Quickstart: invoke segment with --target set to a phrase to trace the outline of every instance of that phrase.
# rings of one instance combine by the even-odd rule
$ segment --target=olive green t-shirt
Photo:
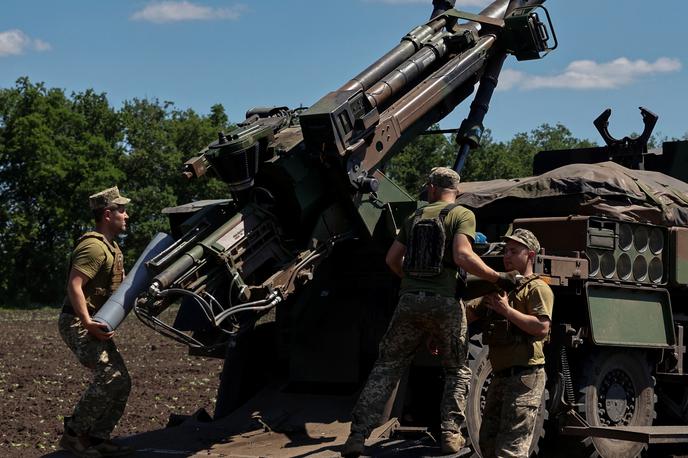
[[[490,345],[488,356],[494,372],[514,366],[525,366],[540,365],[545,363],[544,350],[544,339],[529,338],[522,330],[520,334],[527,337],[519,342],[515,342],[505,345]],[[554,296],[552,290],[542,279],[537,278],[528,282],[519,290],[509,295],[509,303],[515,309],[525,314],[536,316],[545,316],[551,319],[553,310]],[[473,309],[475,315],[488,320],[496,314],[489,314],[486,306],[481,302],[466,305]],[[511,322],[510,326],[517,327]]]
[[[451,242],[456,234],[465,234],[472,242],[475,238],[476,226],[475,217],[472,211],[462,206],[457,206],[450,211],[444,219],[445,233],[447,238],[450,242],[445,250],[443,270],[437,275],[432,277],[415,278],[408,276],[403,277],[401,281],[400,294],[411,292],[429,292],[448,297],[454,297],[458,272],[452,257]],[[451,203],[439,201],[422,207],[423,212],[421,219],[438,217],[442,209]],[[403,224],[396,240],[406,246],[414,215],[411,215]]]
[[[118,262],[122,262],[122,257],[120,249],[114,241],[110,244],[89,236],[80,241],[73,252],[71,258],[71,268],[76,270],[85,275],[89,279],[84,288],[84,294],[90,311],[95,313],[105,302],[110,293],[112,280],[112,272],[117,258]],[[64,303],[69,303],[68,296]]]

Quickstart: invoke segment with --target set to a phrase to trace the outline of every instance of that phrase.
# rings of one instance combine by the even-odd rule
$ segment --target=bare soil
[[[58,449],[57,443],[63,431],[63,417],[69,414],[90,381],[90,372],[80,365],[61,339],[57,329],[58,309],[21,310],[0,310],[0,456],[21,456],[31,457],[45,455]],[[170,414],[190,415],[204,407],[212,416],[222,361],[188,356],[186,348],[144,326],[132,313],[116,332],[115,340],[129,369],[133,385],[126,411],[114,432],[115,436],[124,436],[158,429],[166,425]]]

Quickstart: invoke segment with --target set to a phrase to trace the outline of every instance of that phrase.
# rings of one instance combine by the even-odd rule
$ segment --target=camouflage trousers
[[[464,306],[452,298],[411,294],[403,294],[400,299],[387,330],[379,346],[379,356],[369,376],[366,384],[352,412],[351,432],[361,434],[367,437],[373,429],[381,423],[383,409],[400,378],[411,362],[419,346],[425,343],[428,338],[432,338],[437,347],[445,376],[444,389],[440,407],[441,415],[441,427],[443,431],[459,432],[465,417],[466,398],[471,374],[467,367],[467,327]]]
[[[527,458],[530,447],[545,386],[546,377],[544,367],[511,376],[494,376],[488,388],[479,436],[479,444],[483,458],[501,457],[516,457]]]
[[[93,372],[93,380],[77,404],[67,424],[76,434],[88,434],[94,438],[108,439],[124,411],[131,386],[130,378],[124,362],[113,340],[100,341],[88,334],[80,319],[74,315],[62,313],[59,318],[58,326],[61,337],[77,358],[79,362]]]

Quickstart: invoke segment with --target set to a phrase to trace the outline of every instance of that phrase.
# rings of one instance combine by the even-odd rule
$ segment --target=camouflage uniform
[[[544,368],[538,367],[513,375],[494,376],[489,386],[481,423],[480,434],[480,450],[483,458],[500,457],[515,457],[528,458],[530,447],[546,381]]]
[[[131,386],[130,378],[124,362],[113,340],[101,341],[89,335],[78,317],[63,312],[59,318],[59,328],[60,334],[67,345],[77,358],[79,362],[93,372],[93,380],[79,400],[67,425],[78,434],[88,433],[92,437],[103,439],[108,439],[124,411]]]
[[[437,346],[441,363],[445,373],[445,382],[441,405],[441,427],[444,432],[459,433],[465,414],[466,396],[470,379],[470,372],[467,368],[467,329],[464,305],[455,299],[456,285],[458,270],[452,259],[451,241],[456,233],[464,234],[472,240],[475,235],[475,218],[471,210],[458,206],[449,211],[444,220],[446,238],[449,248],[445,250],[444,262],[440,274],[431,277],[415,278],[407,275],[402,278],[399,303],[379,347],[379,357],[352,412],[351,434],[367,437],[373,428],[380,424],[383,409],[399,379],[411,362],[418,348],[429,336]],[[458,185],[459,175],[447,168],[437,168],[430,174],[429,183],[442,188],[454,188]],[[447,206],[448,202],[436,201],[422,208],[423,218],[435,218]],[[397,240],[406,247],[414,216],[412,215],[402,227]]]
[[[546,381],[544,365],[543,339],[538,339],[525,333],[512,324],[504,325],[506,320],[493,313],[489,313],[482,304],[478,304],[473,309],[475,315],[484,319],[483,332],[483,339],[489,346],[489,357],[493,371],[493,378],[488,388],[479,436],[479,442],[482,458],[499,457],[528,457]],[[509,304],[515,309],[523,313],[538,316],[545,316],[551,319],[553,307],[553,293],[547,284],[536,275],[525,278],[521,286],[509,294]],[[537,253],[540,249],[539,243],[531,231],[516,229],[512,235],[504,238],[519,242]],[[502,327],[495,328],[496,321],[502,321]]]
[[[403,294],[400,299],[387,331],[380,344],[378,359],[352,413],[351,433],[360,433],[366,438],[372,429],[380,424],[380,418],[383,408],[404,370],[408,367],[418,348],[425,340],[427,336],[431,336],[439,351],[439,355],[445,374],[444,390],[440,408],[441,412],[441,427],[443,431],[459,432],[465,417],[466,396],[471,373],[461,370],[467,357],[466,321],[463,307],[453,298],[415,294]]]
[[[61,337],[77,358],[79,362],[93,372],[93,380],[77,404],[71,417],[67,417],[66,426],[78,435],[85,434],[98,439],[108,439],[118,421],[123,414],[131,387],[131,380],[121,355],[112,339],[102,341],[90,335],[75,313],[67,296],[58,321],[58,326]],[[93,316],[122,281],[124,276],[122,253],[116,243],[108,241],[103,235],[97,232],[88,232],[79,239],[71,257],[70,270],[75,269],[90,278],[83,289],[87,304],[89,315]],[[116,187],[89,197],[92,209],[105,208],[111,205],[123,205],[129,202],[128,198],[121,197]]]

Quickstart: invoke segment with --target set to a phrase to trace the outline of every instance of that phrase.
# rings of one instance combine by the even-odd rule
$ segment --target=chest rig
[[[90,295],[95,296],[108,297],[119,287],[123,280],[124,275],[123,260],[123,256],[120,250],[109,243],[103,234],[94,231],[83,234],[77,241],[77,246],[85,240],[90,239],[94,239],[98,241],[106,257],[106,264],[108,259],[112,259],[109,275],[110,279],[108,288],[96,287]]]
[[[483,337],[485,342],[489,345],[501,346],[525,343],[531,343],[538,339],[525,332],[502,316],[487,308],[486,324],[483,327]],[[530,283],[540,277],[537,275],[532,275],[526,279],[514,290],[508,294],[510,304],[517,294],[521,291]]]

